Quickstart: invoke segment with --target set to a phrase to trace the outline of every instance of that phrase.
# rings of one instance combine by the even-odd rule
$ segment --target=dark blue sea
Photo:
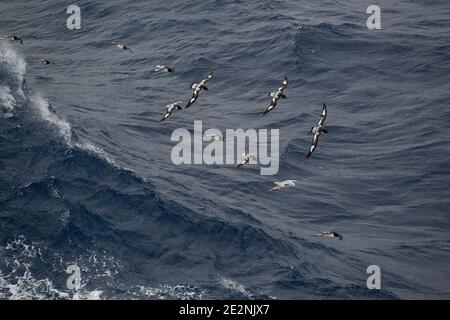
[[[82,0],[75,2],[81,9],[81,30],[69,30],[66,25],[68,1],[44,0],[0,0],[0,35],[15,34],[23,43],[0,39],[0,299],[450,299],[450,4],[447,0],[377,1],[381,9],[381,30],[369,30],[366,25],[368,1],[356,0],[240,0],[168,1]],[[261,176],[257,164],[238,169],[233,165],[173,165],[171,132],[178,128],[193,129],[194,120],[203,120],[203,128],[275,128],[280,130],[280,169],[276,176]],[[191,98],[191,83],[202,80],[212,70],[215,76],[193,106],[160,123],[166,104]],[[311,159],[306,158],[311,139],[310,128],[318,121],[323,103],[328,105],[327,129]],[[286,75],[289,80],[286,96],[269,115],[261,115],[270,100],[266,93],[277,88]],[[369,265],[380,266],[381,290],[366,288]],[[81,285],[74,289],[67,286],[67,268],[73,264],[81,270]],[[267,193],[275,181],[298,179],[297,186]],[[312,237],[315,233],[332,230],[343,234],[343,239]],[[160,64],[177,67],[175,73],[155,73],[154,66]],[[134,52],[117,49],[111,41],[125,42]],[[55,64],[41,65],[42,57]]]

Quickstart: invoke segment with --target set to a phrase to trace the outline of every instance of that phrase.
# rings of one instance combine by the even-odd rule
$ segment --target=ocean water
[[[21,36],[25,45],[0,40],[0,299],[391,299],[450,298],[450,129],[450,4],[447,0],[377,1],[381,9],[381,31],[366,28],[368,1],[245,0],[164,1],[80,0],[82,30],[67,30],[67,1],[0,0],[0,33]],[[258,166],[236,167],[228,165],[173,165],[170,159],[172,131],[178,128],[192,129],[195,120],[203,120],[203,128],[275,128],[280,130],[280,170],[276,176],[260,176]],[[191,98],[190,83],[203,79],[211,71],[215,72],[208,89],[190,109],[177,112],[167,122],[159,123],[166,104]],[[323,101],[328,104],[327,130],[311,159],[305,159],[311,139],[310,128],[317,122]],[[261,115],[268,102],[267,92],[276,88],[285,75],[290,79],[285,99],[267,116]],[[368,290],[366,267],[377,264],[381,271],[381,290]],[[73,264],[81,269],[81,288],[68,289],[66,268]],[[298,179],[297,187],[269,193],[274,181]],[[312,237],[315,233],[330,230],[343,234],[343,240]],[[174,65],[177,71],[171,74],[152,72],[156,64]],[[123,42],[133,49],[133,53],[116,49],[110,41]],[[47,67],[38,62],[42,57],[55,63]]]

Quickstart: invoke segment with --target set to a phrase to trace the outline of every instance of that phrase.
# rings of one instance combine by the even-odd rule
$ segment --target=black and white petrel
[[[175,71],[175,68],[174,67],[170,67],[162,65],[157,65],[156,64],[154,72],[155,71],[156,72],[167,72],[171,73]]]
[[[40,59],[39,62],[44,65],[46,65],[53,64],[53,63],[46,59]]]
[[[188,108],[198,99],[200,91],[203,90],[204,90],[208,91],[208,87],[206,85],[208,81],[212,79],[213,75],[213,72],[210,72],[207,77],[206,79],[202,80],[199,84],[195,83],[192,84],[191,87],[193,90],[192,96],[185,108]]]
[[[165,120],[171,116],[176,110],[182,110],[182,106],[181,105],[182,101],[179,101],[172,104],[166,106],[166,112],[164,116],[160,121],[161,122]]]
[[[112,44],[117,45],[115,46],[123,50],[127,50],[131,52],[132,53],[134,52],[127,46],[123,44],[115,42],[112,42]]]
[[[267,114],[268,113],[276,107],[278,103],[278,100],[281,98],[287,99],[287,97],[283,92],[286,88],[288,84],[288,80],[287,77],[285,77],[281,85],[277,90],[277,91],[269,93],[268,96],[272,97],[270,105],[267,107],[263,114]]]
[[[21,39],[14,35],[7,35],[1,38],[0,39],[0,40],[4,40],[19,41],[23,46],[23,42],[22,39]]]
[[[248,163],[249,163],[250,160],[255,158],[253,154],[241,154],[243,157],[243,159],[241,163],[237,165],[237,168],[239,168]]]
[[[313,235],[315,236],[318,236],[332,238],[339,238],[337,239],[341,240],[343,239],[342,235],[338,234],[340,233],[334,232],[322,232],[317,234]]]
[[[311,128],[311,133],[315,134],[314,135],[312,139],[310,148],[306,158],[310,157],[317,147],[319,140],[320,135],[323,133],[328,133],[328,132],[324,127],[324,123],[327,116],[327,107],[324,102],[322,109],[322,112],[321,117],[317,125],[317,126]]]

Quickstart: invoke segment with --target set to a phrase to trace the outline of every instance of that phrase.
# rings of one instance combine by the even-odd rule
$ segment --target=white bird
[[[296,184],[297,180],[283,180],[285,181],[278,182],[274,182],[274,183],[276,186],[268,190],[268,191],[272,191],[279,190],[282,188],[289,187],[294,187]]]

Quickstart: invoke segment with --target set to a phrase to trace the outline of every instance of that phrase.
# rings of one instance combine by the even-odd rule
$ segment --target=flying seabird
[[[46,65],[53,64],[53,63],[46,59],[40,59],[39,62],[44,65]]]
[[[285,181],[278,182],[274,182],[274,183],[276,186],[268,190],[268,191],[272,191],[279,190],[282,188],[287,187],[293,187],[297,184],[294,184],[298,181],[296,180],[283,180]]]
[[[115,42],[113,42],[111,43],[117,45],[115,46],[123,50],[128,50],[132,53],[134,52],[127,46],[123,44]]]
[[[288,84],[288,80],[287,77],[285,77],[281,85],[277,90],[277,91],[269,93],[268,96],[272,97],[270,105],[267,107],[263,114],[267,114],[268,113],[276,107],[278,103],[278,100],[281,98],[287,99],[287,97],[283,92],[286,88]]]
[[[176,102],[166,106],[166,112],[164,116],[160,121],[161,122],[165,120],[169,117],[177,110],[182,110],[182,106],[181,105],[182,101],[177,101],[179,102]]]
[[[324,127],[324,123],[327,116],[327,107],[324,102],[322,109],[322,112],[321,117],[317,125],[317,126],[311,128],[311,133],[315,134],[314,135],[312,139],[310,149],[306,157],[309,158],[317,147],[319,140],[320,135],[323,133],[328,133],[328,132]]]
[[[337,239],[341,240],[343,239],[342,235],[338,234],[340,233],[334,232],[323,232],[319,233],[312,236],[317,236],[333,238],[339,238]]]
[[[167,72],[171,73],[175,71],[175,68],[174,67],[170,67],[162,65],[157,65],[156,64],[154,72],[155,71],[156,72]]]
[[[239,168],[244,165],[248,163],[249,163],[250,160],[255,158],[253,154],[241,154],[243,157],[243,159],[241,163],[237,165],[237,168]]]
[[[193,90],[192,96],[185,108],[187,108],[191,106],[198,98],[199,94],[201,90],[205,90],[208,91],[208,87],[206,85],[208,81],[212,79],[213,75],[213,72],[210,72],[207,77],[206,79],[202,80],[199,84],[195,83],[192,84],[191,87]]]
[[[1,38],[0,39],[0,40],[4,40],[19,41],[23,46],[23,42],[22,39],[21,39],[14,35],[7,35]]]

